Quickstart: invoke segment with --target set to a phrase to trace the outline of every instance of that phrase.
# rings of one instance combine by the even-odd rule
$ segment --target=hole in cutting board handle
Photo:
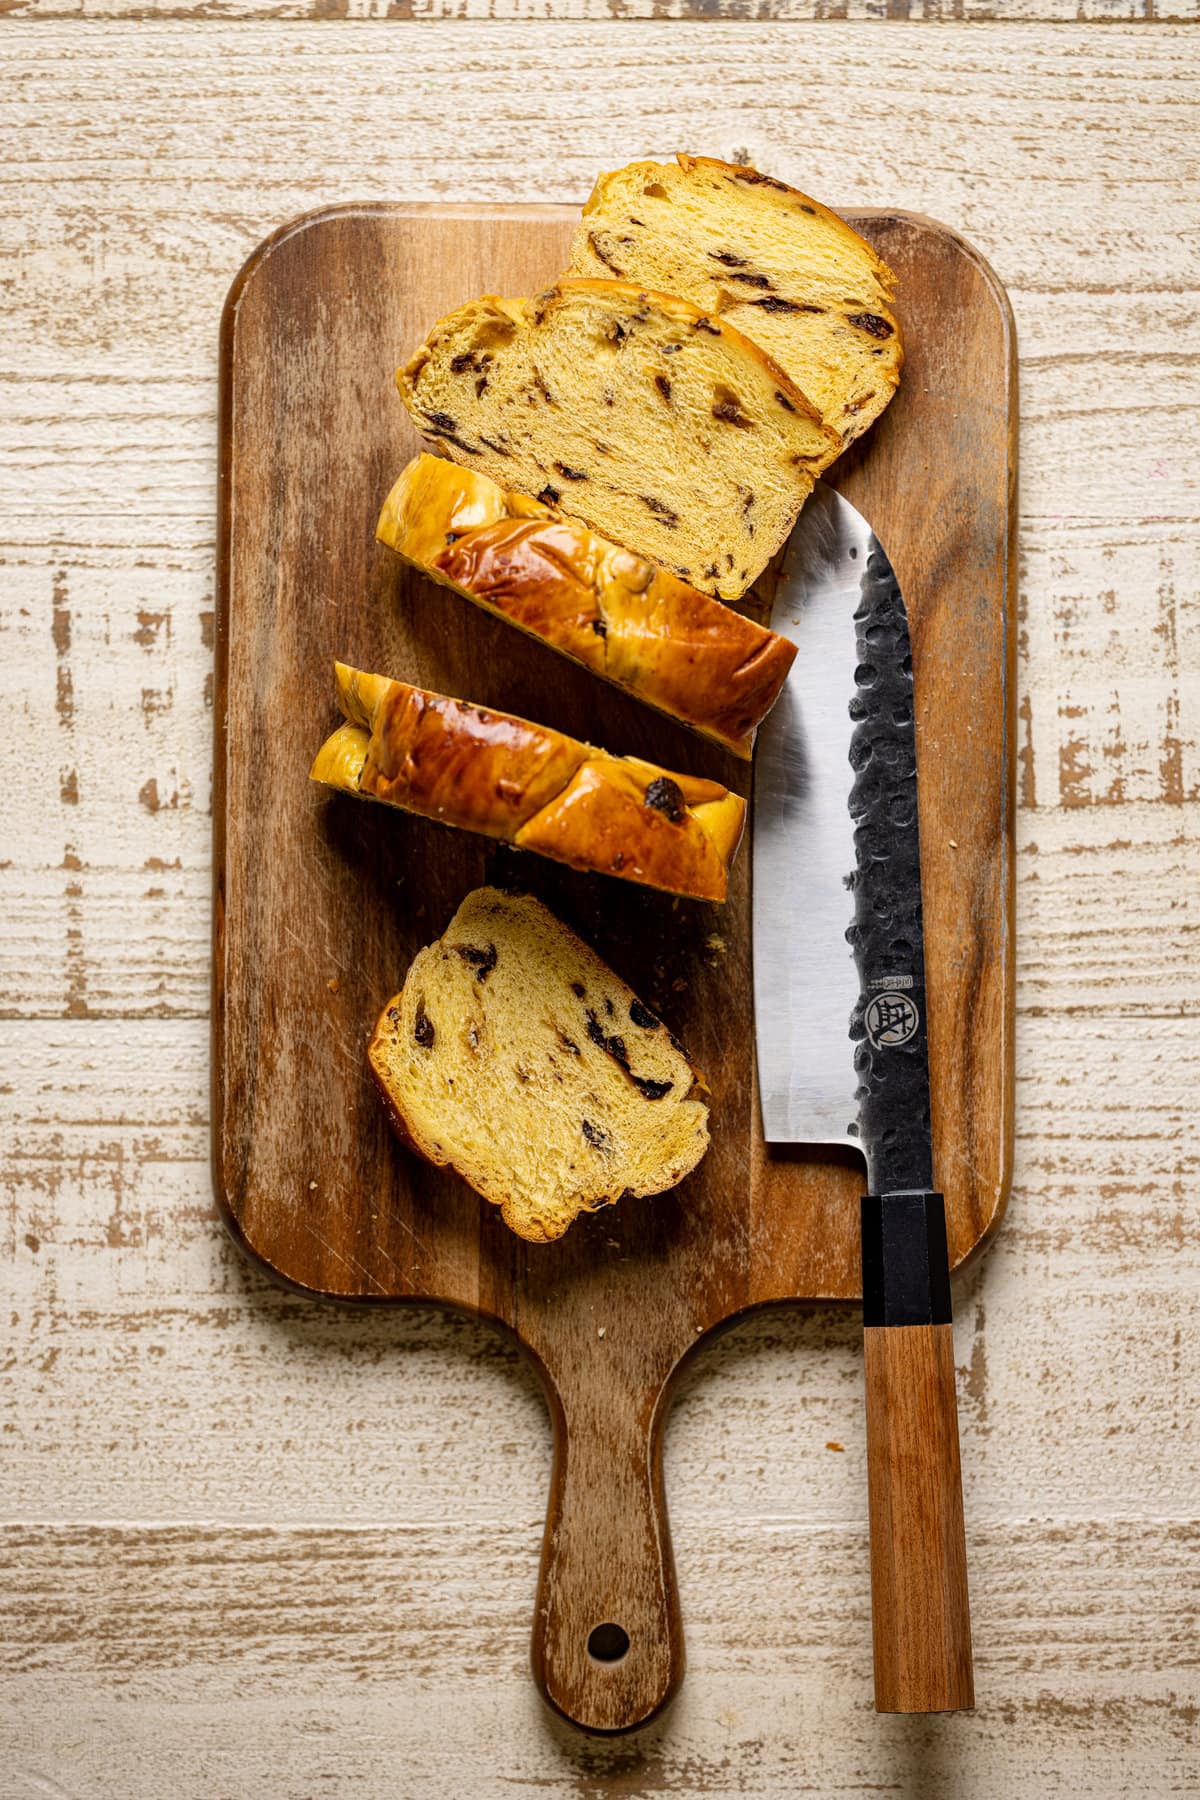
[[[587,1642],[588,1654],[596,1661],[607,1664],[618,1662],[626,1655],[630,1647],[629,1635],[619,1624],[608,1622],[596,1626],[589,1635]]]

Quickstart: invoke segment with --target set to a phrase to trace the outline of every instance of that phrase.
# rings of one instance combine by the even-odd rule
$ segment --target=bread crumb
[[[310,1180],[308,1185],[310,1191],[315,1191],[319,1184],[314,1180]]]
[[[704,948],[708,959],[714,962],[727,953],[727,942],[720,934],[712,933],[706,938]]]
[[[504,1224],[533,1242],[559,1237],[578,1213],[610,1205],[620,1194],[657,1180],[660,1191],[692,1169],[708,1147],[707,1106],[690,1065],[663,1025],[590,949],[537,900],[482,887],[464,900],[442,937],[417,955],[401,993],[389,1003],[368,1052],[372,1072],[431,1162],[451,1162],[485,1198],[504,1207]],[[432,1041],[428,1058],[410,1049],[419,1009],[427,1013]],[[458,954],[487,943],[487,985],[478,981],[473,960]],[[515,1052],[523,1058],[515,1068],[530,1071],[526,1084],[513,1074]],[[607,1240],[619,1261],[620,1240],[608,1233]],[[601,1323],[590,1306],[592,1336]],[[488,1052],[494,1036],[504,1052]],[[589,1044],[606,1052],[599,1063]]]
[[[948,840],[950,848],[954,849],[958,849],[958,844],[956,840],[952,839]]]
[[[838,1452],[844,1452],[844,1447],[841,1443],[834,1441],[827,1441],[825,1446],[827,1450]]]
[[[327,987],[330,992],[334,994],[338,993],[340,989],[340,981],[338,977],[332,977],[327,982]]]
[[[597,1335],[600,1340],[606,1337],[606,1326],[600,1326],[597,1331]]]

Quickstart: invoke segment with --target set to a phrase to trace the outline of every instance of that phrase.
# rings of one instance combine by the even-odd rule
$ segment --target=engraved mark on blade
[[[903,992],[886,991],[875,996],[870,1002],[864,1014],[864,1023],[868,1038],[877,1049],[900,1046],[909,1041],[919,1028],[920,1016],[916,1006]]]

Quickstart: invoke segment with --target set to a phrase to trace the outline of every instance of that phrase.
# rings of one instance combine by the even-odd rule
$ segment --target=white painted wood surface
[[[36,18],[229,20],[233,19],[538,21],[543,20],[650,20],[920,23],[1005,22],[1175,22],[1196,20],[1196,0],[0,0],[0,17]]]
[[[17,1797],[642,1795],[1151,1796],[1200,1792],[1196,1088],[1200,1085],[1197,800],[1200,795],[1200,371],[1196,34],[1185,27],[1016,23],[1065,11],[1019,0],[988,25],[284,23],[336,7],[231,3],[255,20],[130,22],[164,5],[17,3],[0,23],[0,677],[5,725],[0,753],[0,1167],[6,1332],[1,1372],[0,1795]],[[1020,962],[1016,1181],[1007,1224],[958,1294],[957,1337],[980,1704],[974,1717],[882,1721],[871,1712],[860,1357],[854,1321],[828,1312],[762,1316],[700,1356],[669,1430],[667,1472],[692,1668],[674,1712],[632,1741],[590,1744],[543,1716],[525,1666],[550,1436],[533,1377],[482,1327],[428,1313],[329,1312],[272,1289],[244,1265],[214,1216],[207,1166],[207,957],[217,318],[225,288],[256,240],[296,211],[348,198],[581,200],[597,168],[680,144],[751,156],[838,203],[906,205],[954,223],[988,255],[1013,294],[1022,350]],[[1085,18],[1142,11],[1092,0]]]

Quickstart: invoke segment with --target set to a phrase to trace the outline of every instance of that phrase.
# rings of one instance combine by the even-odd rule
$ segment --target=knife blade
[[[876,1704],[878,1711],[946,1711],[974,1705],[944,1204],[934,1188],[912,659],[906,607],[891,564],[866,520],[831,487],[817,483],[790,539],[771,625],[799,648],[785,689],[758,734],[754,775],[753,940],[757,1066],[765,1137],[769,1143],[852,1144],[861,1150],[868,1178],[861,1213]]]

